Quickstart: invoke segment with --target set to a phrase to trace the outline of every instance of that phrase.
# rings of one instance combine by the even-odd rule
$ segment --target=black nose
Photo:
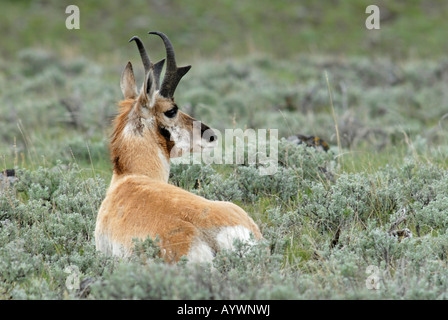
[[[217,136],[211,128],[206,125],[202,123],[201,124],[201,135],[203,139],[207,140],[207,142],[213,142],[217,140],[218,138]]]
[[[213,135],[209,137],[209,142],[212,142],[216,140],[217,138],[217,136],[215,135]]]

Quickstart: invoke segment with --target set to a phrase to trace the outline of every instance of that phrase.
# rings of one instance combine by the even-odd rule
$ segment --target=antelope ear
[[[122,73],[120,82],[120,86],[125,99],[135,99],[137,96],[137,87],[131,62],[128,62],[125,68]]]
[[[148,71],[148,72],[145,79],[142,92],[141,93],[141,98],[145,99],[147,101],[146,105],[150,108],[154,107],[155,99],[156,87],[157,85],[155,81],[154,72],[152,68]]]

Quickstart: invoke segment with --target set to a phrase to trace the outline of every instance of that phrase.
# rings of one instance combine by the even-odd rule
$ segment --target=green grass
[[[399,60],[405,57],[444,57],[447,51],[444,31],[447,25],[446,16],[448,4],[438,1],[376,1],[381,13],[381,30],[368,31],[365,27],[366,7],[373,3],[367,0],[323,2],[309,1],[294,2],[288,1],[275,2],[264,0],[238,2],[230,0],[219,0],[212,5],[202,1],[135,1],[131,4],[125,1],[113,2],[84,0],[78,3],[81,14],[79,30],[66,30],[65,25],[65,8],[73,3],[69,1],[3,1],[2,6],[0,31],[16,41],[4,41],[1,50],[2,56],[12,59],[22,47],[42,47],[64,52],[72,57],[81,54],[105,61],[115,54],[126,59],[135,51],[126,41],[135,34],[143,36],[150,30],[163,30],[175,41],[176,47],[184,53],[180,59],[190,59],[195,56],[219,57],[240,56],[257,52],[270,52],[278,58],[293,57],[298,53],[341,55],[388,55]],[[157,47],[150,51],[159,56],[164,52]],[[153,44],[158,42],[148,40]]]

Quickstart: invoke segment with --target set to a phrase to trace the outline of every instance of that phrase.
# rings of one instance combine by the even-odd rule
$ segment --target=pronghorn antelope
[[[125,257],[132,253],[134,238],[142,239],[159,237],[162,257],[168,262],[175,262],[185,255],[190,262],[210,262],[220,249],[232,249],[235,238],[244,241],[254,241],[262,238],[259,228],[243,209],[233,203],[220,201],[211,201],[169,184],[170,158],[179,156],[185,153],[210,148],[217,138],[208,126],[201,124],[199,130],[193,130],[195,119],[180,111],[174,100],[174,92],[181,78],[187,73],[191,66],[177,68],[173,46],[164,33],[156,32],[148,32],[162,38],[166,51],[167,66],[161,86],[159,80],[165,59],[153,64],[150,60],[140,39],[134,36],[130,41],[136,41],[145,70],[145,80],[139,93],[130,61],[128,62],[121,76],[120,86],[125,99],[120,102],[120,111],[114,122],[114,129],[110,144],[111,160],[113,164],[113,174],[109,188],[98,213],[95,232],[96,249],[107,254]],[[197,142],[194,146],[190,141]]]

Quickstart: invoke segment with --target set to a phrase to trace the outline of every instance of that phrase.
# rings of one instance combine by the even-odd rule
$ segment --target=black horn
[[[157,35],[162,38],[166,49],[167,68],[165,74],[160,90],[160,94],[164,97],[169,98],[173,98],[175,90],[179,82],[184,75],[189,71],[191,67],[190,65],[178,68],[176,63],[174,49],[170,41],[166,35],[160,32],[149,32],[149,34],[153,34]]]
[[[129,42],[134,41],[136,42],[145,70],[145,76],[149,71],[152,67],[154,75],[154,80],[156,85],[156,89],[158,90],[160,85],[160,77],[163,67],[165,60],[165,59],[160,60],[160,61],[155,64],[152,64],[147,53],[145,48],[141,40],[138,36],[133,36],[129,41]]]

